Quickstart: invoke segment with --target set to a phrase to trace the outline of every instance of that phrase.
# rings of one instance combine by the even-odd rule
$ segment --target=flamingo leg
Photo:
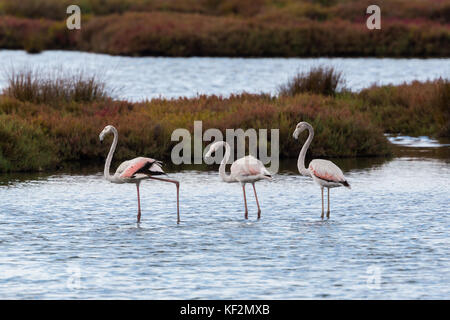
[[[245,219],[248,219],[248,211],[246,197],[245,184],[242,185],[243,189],[244,202],[245,206]]]
[[[322,221],[324,217],[324,197],[323,192],[324,194],[324,189],[322,186],[321,188],[322,204],[322,210],[321,217]]]
[[[327,193],[328,197],[328,201],[327,214],[327,219],[329,219],[330,215],[330,188],[328,188],[328,192]]]
[[[255,187],[255,185],[256,184],[252,183],[254,192],[257,205],[258,209],[258,219],[260,219],[261,215],[261,211],[259,203],[258,198]]]
[[[177,191],[177,224],[181,223],[180,222],[179,204],[179,181],[175,180],[159,178],[151,176],[148,176],[149,179],[152,179],[166,182],[173,183],[176,185]]]
[[[137,194],[138,204],[138,208],[137,221],[139,224],[141,216],[140,197],[139,186],[141,184],[137,183],[136,185],[137,189]]]

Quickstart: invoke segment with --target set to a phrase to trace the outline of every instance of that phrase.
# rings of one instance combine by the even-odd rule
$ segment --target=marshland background
[[[122,160],[136,153],[150,153],[159,158],[167,159],[174,144],[168,138],[175,127],[191,128],[195,119],[204,121],[204,127],[281,128],[281,158],[294,156],[293,142],[285,139],[295,122],[300,118],[314,123],[317,135],[310,156],[385,156],[393,153],[383,133],[448,137],[448,62],[450,43],[450,1],[415,1],[397,0],[376,2],[382,9],[382,30],[368,30],[366,9],[371,1],[333,0],[257,0],[253,1],[219,0],[85,0],[81,1],[31,0],[0,0],[0,49],[23,49],[31,53],[52,49],[77,50],[72,54],[60,51],[48,51],[34,59],[16,51],[3,51],[1,57],[2,75],[0,106],[4,137],[0,154],[0,171],[56,169],[65,161],[97,161],[106,149],[91,137],[106,123],[113,123],[121,129],[123,147],[115,159]],[[280,89],[299,73],[321,66],[342,75],[333,92],[304,87],[299,92]],[[266,57],[325,57],[444,57],[436,60],[377,60],[372,58],[348,60],[271,59]],[[68,4],[79,4],[82,14],[82,30],[68,30],[66,26]],[[78,50],[117,55],[158,57],[149,60],[113,59],[109,56],[87,56]],[[267,59],[226,59],[222,57],[258,57]],[[311,77],[309,85],[316,86],[322,79]],[[172,56],[193,58],[168,59]]]
[[[378,1],[382,9],[382,31],[368,31],[365,26],[365,1],[79,1],[83,13],[82,30],[69,33],[65,28],[65,1],[0,1],[0,230],[0,298],[255,298],[389,298],[446,299],[450,296],[449,270],[450,118],[449,1]],[[280,128],[280,170],[272,182],[260,182],[257,187],[263,211],[261,221],[255,220],[256,207],[249,196],[250,220],[243,220],[241,192],[237,185],[221,183],[213,165],[170,165],[171,133],[176,128],[192,129],[194,120],[203,120],[203,128]],[[181,181],[181,225],[175,223],[175,191],[173,186],[145,182],[142,188],[143,221],[137,226],[135,187],[112,185],[103,179],[101,171],[109,146],[98,142],[98,134],[107,123],[119,128],[119,142],[113,164],[140,155],[162,159],[170,176]],[[299,120],[310,121],[317,131],[307,157],[328,157],[341,166],[353,190],[336,189],[331,192],[331,220],[320,221],[320,191],[310,180],[298,176],[295,160],[305,136],[293,141],[292,130]]]

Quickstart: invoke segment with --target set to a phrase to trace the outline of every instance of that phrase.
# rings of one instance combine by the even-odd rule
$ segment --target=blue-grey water
[[[308,71],[311,67],[324,65],[333,66],[342,72],[346,82],[345,86],[352,90],[357,91],[375,84],[398,84],[415,80],[424,81],[441,77],[450,79],[450,58],[438,59],[321,58],[206,58],[202,57],[182,58],[156,57],[126,57],[71,51],[45,51],[39,54],[31,54],[18,50],[0,50],[1,71],[0,76],[0,90],[6,87],[8,74],[11,68],[18,70],[29,67],[40,73],[51,72],[62,67],[65,70],[84,70],[89,74],[96,74],[106,82],[108,88],[118,98],[136,101],[158,97],[174,98],[182,96],[191,97],[200,94],[214,94],[226,96],[233,93],[243,92],[276,94],[279,87],[298,72]]]
[[[176,224],[176,193],[173,185],[146,180],[141,187],[143,216],[141,224],[136,224],[137,203],[135,185],[115,185],[103,180],[101,167],[85,167],[53,173],[0,175],[0,299],[113,298],[133,299],[206,298],[226,299],[375,298],[450,299],[450,147],[448,143],[423,137],[389,137],[390,141],[400,146],[393,159],[335,159],[352,185],[352,189],[339,188],[331,190],[331,220],[320,221],[320,189],[307,178],[297,175],[295,160],[281,163],[280,171],[272,181],[257,182],[257,189],[262,208],[262,219],[258,221],[252,190],[248,186],[249,220],[244,219],[242,194],[239,185],[222,183],[215,170],[204,171],[204,166],[169,167],[170,176],[181,181],[181,224]],[[0,50],[0,60],[5,72],[11,66],[17,69],[26,66],[45,71],[60,67],[86,70],[104,76],[108,87],[115,88],[118,97],[135,101],[157,97],[193,96],[199,93],[226,95],[243,91],[276,93],[277,87],[297,72],[319,65],[332,65],[342,70],[350,89],[359,90],[375,83],[382,84],[450,77],[449,59],[269,59],[117,57],[79,52],[49,51],[34,55],[20,51]],[[7,73],[0,73],[0,90],[6,86]]]
[[[450,299],[450,293],[450,147],[436,143],[418,148],[405,147],[392,159],[358,159],[334,160],[344,171],[353,189],[338,188],[331,191],[331,218],[327,222],[320,219],[320,189],[310,179],[297,175],[295,160],[281,163],[281,170],[272,181],[257,182],[257,189],[262,208],[262,218],[258,222],[252,189],[248,186],[249,220],[244,219],[242,194],[239,185],[222,183],[215,170],[205,171],[172,168],[170,176],[181,181],[181,224],[176,224],[175,187],[171,184],[145,180],[141,188],[143,218],[140,226],[136,224],[136,191],[134,185],[115,185],[104,180],[100,168],[72,172],[34,175],[18,174],[0,176],[0,299],[110,298],[131,299],[227,299],[374,298]],[[398,138],[400,144],[409,138]],[[415,144],[413,139],[403,145]]]

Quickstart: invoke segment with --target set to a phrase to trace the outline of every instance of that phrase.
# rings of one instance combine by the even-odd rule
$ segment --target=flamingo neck
[[[309,134],[307,139],[302,148],[299,155],[297,165],[299,172],[301,175],[310,176],[310,171],[305,168],[305,158],[308,147],[309,149],[310,144],[313,139],[314,135],[314,131],[312,127],[308,125],[308,130]]]
[[[219,174],[223,181],[228,182],[232,182],[233,180],[231,176],[231,174],[226,174],[225,168],[228,161],[230,157],[231,153],[229,144],[226,142],[222,142],[223,146],[225,146],[225,153],[224,157],[221,162],[219,169]]]
[[[113,127],[112,130],[114,135],[113,142],[110,149],[105,163],[104,172],[104,176],[107,180],[111,181],[115,181],[114,177],[110,175],[110,167],[113,155],[115,151],[117,145],[118,139],[118,134],[117,130]]]

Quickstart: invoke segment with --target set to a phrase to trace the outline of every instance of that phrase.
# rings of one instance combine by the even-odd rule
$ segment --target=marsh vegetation
[[[26,171],[43,170],[58,167],[69,161],[101,161],[107,151],[107,146],[101,146],[98,140],[98,131],[107,124],[114,124],[121,133],[121,145],[115,159],[119,161],[141,154],[169,161],[171,151],[176,142],[171,142],[171,134],[175,128],[186,128],[192,132],[194,120],[203,120],[203,129],[217,128],[224,132],[228,128],[269,128],[278,128],[280,132],[280,158],[297,157],[299,144],[290,137],[297,122],[301,120],[310,122],[315,128],[316,136],[308,154],[313,157],[351,157],[384,156],[391,154],[391,146],[384,136],[384,132],[414,135],[449,136],[449,114],[447,109],[450,86],[448,80],[439,80],[422,83],[418,82],[396,86],[374,86],[357,93],[346,90],[337,90],[330,96],[328,91],[298,90],[298,83],[308,83],[308,87],[323,88],[322,83],[330,79],[330,68],[325,68],[298,75],[283,88],[290,93],[273,96],[266,94],[238,94],[227,97],[202,95],[192,98],[165,99],[161,98],[136,103],[110,98],[103,83],[94,76],[58,78],[49,79],[47,75],[25,71],[11,74],[9,85],[0,96],[0,171]]]
[[[450,53],[450,5],[444,1],[417,1],[401,0],[376,2],[383,8],[382,32],[374,32],[366,27],[366,8],[373,2],[345,0],[328,1],[258,0],[250,1],[228,0],[223,1],[209,0],[142,0],[108,1],[93,0],[75,1],[43,0],[0,0],[0,48],[24,49],[31,53],[49,49],[59,49],[80,50],[118,55],[165,56],[292,57],[342,56],[349,57],[361,56],[394,57],[448,57]],[[68,31],[63,20],[67,18],[66,8],[70,4],[79,4],[82,12],[82,31]]]

